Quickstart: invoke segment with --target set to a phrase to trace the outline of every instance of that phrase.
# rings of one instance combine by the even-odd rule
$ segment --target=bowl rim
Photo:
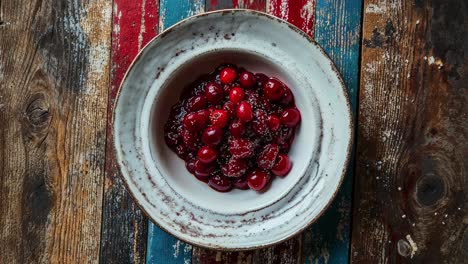
[[[188,244],[204,248],[226,252],[254,250],[261,249],[277,245],[290,239],[297,236],[314,223],[328,210],[335,198],[342,185],[347,172],[353,151],[355,132],[355,118],[351,106],[349,95],[341,75],[332,59],[313,38],[296,26],[285,20],[264,12],[250,9],[240,8],[231,8],[212,11],[208,11],[185,18],[172,25],[146,43],[139,51],[128,67],[118,87],[112,107],[112,150],[114,155],[114,159],[117,164],[119,175],[127,191],[144,215],[154,224],[167,233]],[[349,118],[350,139],[346,148],[346,155],[344,163],[338,183],[331,197],[326,204],[315,217],[310,220],[302,227],[295,232],[288,235],[272,243],[254,246],[239,248],[231,248],[201,244],[194,242],[190,242],[185,239],[180,237],[169,230],[161,226],[145,209],[140,203],[129,186],[122,172],[122,166],[126,166],[117,159],[117,148],[115,140],[115,123],[116,109],[119,101],[122,88],[130,72],[145,50],[154,41],[165,36],[173,31],[179,26],[195,19],[217,13],[223,14],[228,13],[248,13],[263,16],[277,23],[283,23],[303,37],[319,51],[330,63],[331,69],[335,74],[338,79],[346,103],[346,107]]]

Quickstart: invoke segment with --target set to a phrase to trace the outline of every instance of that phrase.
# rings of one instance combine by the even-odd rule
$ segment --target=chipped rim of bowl
[[[119,172],[119,176],[122,179],[126,189],[145,216],[153,222],[156,226],[180,240],[188,244],[209,249],[229,252],[232,251],[245,251],[265,248],[279,244],[297,236],[319,219],[324,213],[330,207],[342,185],[348,169],[353,148],[355,134],[354,115],[351,106],[349,95],[342,77],[333,61],[317,42],[298,27],[285,20],[261,11],[246,9],[240,9],[231,8],[221,10],[209,11],[191,16],[181,20],[169,27],[146,43],[139,51],[128,67],[122,79],[116,94],[114,102],[112,106],[112,130],[114,135],[116,107],[120,98],[121,89],[134,65],[138,61],[145,50],[152,42],[172,32],[176,27],[198,18],[217,13],[223,14],[228,13],[249,13],[268,18],[275,23],[284,23],[292,30],[296,32],[316,48],[329,62],[332,70],[340,83],[341,91],[344,96],[346,104],[346,108],[349,118],[348,128],[350,129],[349,140],[346,150],[346,156],[338,183],[332,195],[329,200],[316,216],[307,222],[303,227],[292,233],[272,243],[240,248],[231,248],[219,246],[208,246],[189,241],[177,235],[160,225],[144,208],[131,190],[122,172],[122,166],[126,166],[116,158],[117,148],[113,135],[112,140],[112,147]]]

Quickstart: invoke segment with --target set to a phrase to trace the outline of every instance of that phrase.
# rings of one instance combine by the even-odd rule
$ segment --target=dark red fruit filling
[[[190,85],[181,95],[179,101],[172,107],[169,118],[165,126],[165,140],[167,144],[180,158],[184,159],[187,170],[198,179],[206,183],[215,190],[221,192],[229,192],[233,187],[241,190],[252,189],[258,191],[265,190],[274,176],[284,177],[291,171],[292,164],[287,154],[294,139],[295,131],[301,120],[300,111],[294,106],[294,96],[290,89],[278,79],[269,77],[261,73],[253,73],[231,64],[218,67],[214,72],[202,76]]]

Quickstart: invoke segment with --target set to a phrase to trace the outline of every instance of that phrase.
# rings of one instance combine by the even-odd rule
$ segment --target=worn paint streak
[[[268,12],[293,24],[304,31],[306,33],[311,36],[313,36],[315,10],[316,0],[300,0],[296,1],[280,0],[269,0],[267,3],[267,8]]]

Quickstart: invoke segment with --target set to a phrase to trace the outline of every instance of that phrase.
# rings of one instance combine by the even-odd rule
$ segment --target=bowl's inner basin
[[[298,88],[299,82],[292,76],[297,76],[297,72],[293,73],[288,71],[272,58],[246,51],[222,49],[208,52],[190,59],[175,70],[158,90],[153,102],[150,120],[150,147],[153,160],[157,169],[173,190],[191,203],[209,210],[225,214],[244,213],[268,206],[286,195],[299,181],[303,177],[307,177],[311,175],[304,175],[307,168],[313,160],[318,148],[319,140],[321,136],[321,124],[318,106],[315,102],[315,98],[305,92],[312,90],[307,87]],[[213,190],[206,184],[199,181],[186,170],[184,161],[168,148],[164,139],[164,126],[168,118],[171,107],[177,102],[182,91],[189,84],[203,74],[209,73],[222,63],[233,63],[255,73],[260,72],[280,79],[290,87],[294,95],[297,107],[301,111],[302,121],[296,133],[296,137],[289,153],[293,166],[291,172],[284,178],[275,177],[267,191],[259,193],[252,190],[244,191],[235,189],[227,193],[220,193]]]

